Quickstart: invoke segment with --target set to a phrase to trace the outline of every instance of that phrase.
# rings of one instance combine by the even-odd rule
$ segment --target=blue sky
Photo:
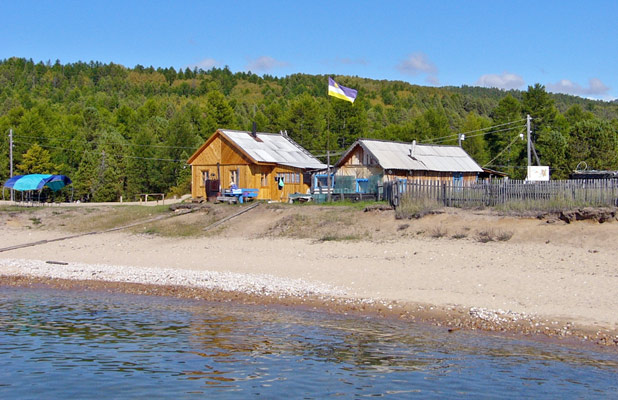
[[[0,58],[23,57],[37,61],[59,60],[63,63],[82,61],[114,62],[129,67],[137,65],[173,68],[227,66],[232,70],[283,76],[295,73],[350,75],[382,80],[401,80],[420,85],[445,86],[472,85],[524,90],[535,83],[541,83],[550,91],[606,100],[618,98],[618,1],[411,1],[192,1],[55,1],[4,1],[0,2]]]

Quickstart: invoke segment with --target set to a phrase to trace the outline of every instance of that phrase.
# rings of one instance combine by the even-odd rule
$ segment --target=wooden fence
[[[501,205],[527,208],[556,209],[590,206],[618,206],[618,180],[608,179],[596,179],[594,180],[567,180],[540,182],[533,182],[517,180],[498,180],[469,184],[446,183],[438,181],[426,181],[398,180],[384,183],[384,195],[386,200],[396,207],[401,204],[402,199],[432,201],[444,206],[457,207],[470,207],[497,206]]]

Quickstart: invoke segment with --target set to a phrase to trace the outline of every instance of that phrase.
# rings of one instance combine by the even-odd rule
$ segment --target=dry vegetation
[[[423,237],[444,240],[471,240],[481,242],[495,242],[511,240],[515,231],[484,223],[470,224],[460,217],[471,212],[441,209],[426,204],[414,207],[416,218],[402,223],[400,210],[395,211],[386,206],[340,205],[293,205],[277,204],[264,204],[236,218],[231,219],[212,229],[204,229],[243,209],[246,205],[208,204],[171,209],[167,206],[148,207],[135,205],[48,207],[32,207],[0,206],[0,224],[30,229],[59,231],[69,233],[84,233],[124,227],[131,233],[171,237],[241,237],[250,238],[273,237],[287,237],[320,241],[373,241],[396,240],[413,237]],[[408,213],[413,209],[407,208]]]

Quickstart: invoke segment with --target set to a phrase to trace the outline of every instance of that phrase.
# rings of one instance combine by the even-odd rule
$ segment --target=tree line
[[[466,133],[462,146],[479,164],[507,173],[514,178],[525,177],[526,143],[519,136],[525,132],[525,115],[531,115],[536,152],[542,164],[551,166],[552,178],[565,178],[582,160],[592,169],[618,169],[618,103],[588,100],[573,96],[549,94],[539,83],[523,91],[507,91],[466,86],[437,88],[419,86],[399,81],[381,81],[349,76],[334,76],[339,83],[359,90],[354,104],[327,97],[327,76],[301,74],[279,77],[243,72],[232,73],[227,67],[207,70],[142,67],[127,68],[113,63],[38,63],[22,58],[0,60],[0,131],[4,134],[0,144],[0,181],[9,177],[8,129],[14,130],[14,173],[60,173],[72,177],[76,198],[97,201],[132,199],[139,193],[187,193],[190,185],[190,170],[185,161],[218,128],[250,130],[254,121],[262,132],[286,131],[291,138],[323,160],[327,152],[341,152],[359,138],[454,145],[458,143],[458,133]]]

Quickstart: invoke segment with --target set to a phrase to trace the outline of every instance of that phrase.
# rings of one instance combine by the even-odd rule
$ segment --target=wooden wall
[[[383,181],[388,181],[400,179],[442,181],[447,183],[453,181],[454,172],[420,171],[416,171],[394,170],[389,174],[380,167],[376,160],[359,145],[357,145],[348,155],[336,172],[337,175],[352,176],[358,179],[368,179],[370,176],[384,174]],[[470,183],[477,181],[477,173],[463,173],[463,182]]]
[[[221,135],[217,135],[192,162],[192,198],[206,197],[204,182],[205,174],[214,174],[215,179],[220,178],[222,189],[229,189],[233,178],[237,179],[235,184],[240,188],[252,188],[259,189],[258,200],[288,201],[288,195],[295,193],[308,193],[310,182],[303,182],[303,169],[271,164],[255,164],[246,156]],[[279,174],[284,174],[284,190],[278,190],[278,184],[275,178]]]
[[[419,181],[441,181],[447,183],[453,183],[453,172],[420,171],[394,171],[390,174],[385,176],[384,180],[389,181],[399,179],[405,179]],[[472,183],[477,181],[478,173],[463,173],[463,181],[466,183]]]

